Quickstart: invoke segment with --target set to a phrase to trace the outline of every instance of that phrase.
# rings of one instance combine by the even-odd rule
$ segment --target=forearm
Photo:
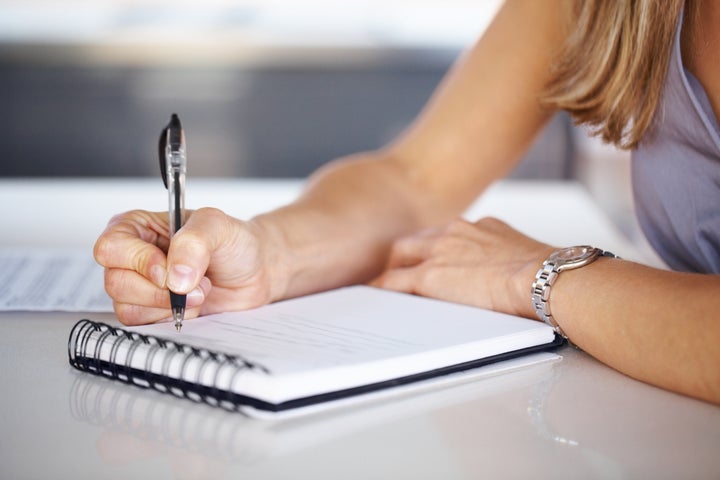
[[[601,361],[633,377],[664,388],[718,403],[720,398],[720,276],[661,271],[629,262],[603,258],[585,268],[564,272],[553,288],[551,302],[555,318],[574,343]]]
[[[292,204],[260,216],[253,220],[270,233],[273,243],[273,271],[283,289],[274,296],[284,298],[368,280],[379,273],[384,265],[389,245],[399,236],[439,222],[461,211],[464,205],[456,201],[438,199],[424,187],[407,163],[397,161],[388,151],[351,156],[331,163],[312,176],[304,193]]]
[[[527,0],[506,3],[476,46],[459,58],[418,117],[390,147],[378,153],[360,155],[332,164],[314,176],[306,193],[292,205],[259,217],[255,221],[271,233],[269,239],[280,242],[275,246],[276,277],[286,286],[272,296],[276,299],[366,280],[379,273],[392,240],[415,230],[442,222],[458,214],[490,183],[510,171],[553,112],[542,108],[536,99],[545,87],[553,54],[564,39],[563,24],[552,8],[543,2]]]
[[[415,121],[388,148],[376,153],[359,155],[332,164],[314,175],[305,194],[294,204],[254,219],[269,233],[268,241],[273,243],[276,284],[285,285],[272,295],[273,300],[366,280],[379,273],[391,242],[399,236],[445,221],[458,214],[487,186],[512,168],[553,112],[543,109],[537,100],[549,77],[551,57],[564,39],[562,22],[547,4],[526,0],[506,3],[478,43],[455,64]]]

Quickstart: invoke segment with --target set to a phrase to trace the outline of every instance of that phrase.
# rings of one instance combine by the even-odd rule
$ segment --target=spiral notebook
[[[264,416],[291,411],[311,411],[413,383],[437,379],[500,361],[554,348],[563,343],[551,328],[539,322],[467,306],[363,286],[354,286],[284,301],[247,311],[210,315],[185,322],[182,333],[177,333],[171,323],[121,328],[87,320],[80,320],[71,330],[68,346],[69,361],[75,368],[121,381],[257,416]]]

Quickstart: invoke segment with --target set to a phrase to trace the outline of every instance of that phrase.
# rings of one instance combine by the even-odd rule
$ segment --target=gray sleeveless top
[[[705,92],[698,80],[683,66],[680,47],[680,27],[676,33],[669,70],[662,98],[655,115],[655,121],[632,156],[632,175],[634,196],[638,220],[649,242],[670,267],[676,270],[707,273],[720,273],[720,126]]]

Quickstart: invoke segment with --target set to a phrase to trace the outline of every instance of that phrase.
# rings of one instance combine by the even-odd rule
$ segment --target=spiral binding
[[[266,409],[272,406],[263,401],[235,393],[229,389],[236,383],[237,375],[251,370],[269,374],[269,370],[259,363],[250,361],[238,355],[230,355],[184,344],[111,326],[104,323],[83,319],[76,323],[72,329],[68,341],[68,361],[76,369],[141,387],[153,389],[179,397],[235,411],[245,405]],[[196,360],[200,361],[194,374],[191,373],[190,364]],[[178,370],[170,371],[177,364],[176,357],[181,362]],[[152,366],[157,364],[156,358],[162,367],[157,371]],[[144,358],[143,366],[138,369],[139,359]],[[209,384],[202,381],[211,377]],[[228,379],[221,382],[221,377]]]

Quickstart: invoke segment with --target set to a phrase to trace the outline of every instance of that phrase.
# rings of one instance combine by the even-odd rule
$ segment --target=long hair
[[[547,106],[567,110],[577,124],[587,125],[591,133],[600,136],[605,142],[612,143],[622,148],[634,148],[652,123],[654,114],[661,97],[670,59],[674,36],[683,6],[683,0],[568,0],[566,4],[568,27],[567,41],[558,56],[541,102]]]

